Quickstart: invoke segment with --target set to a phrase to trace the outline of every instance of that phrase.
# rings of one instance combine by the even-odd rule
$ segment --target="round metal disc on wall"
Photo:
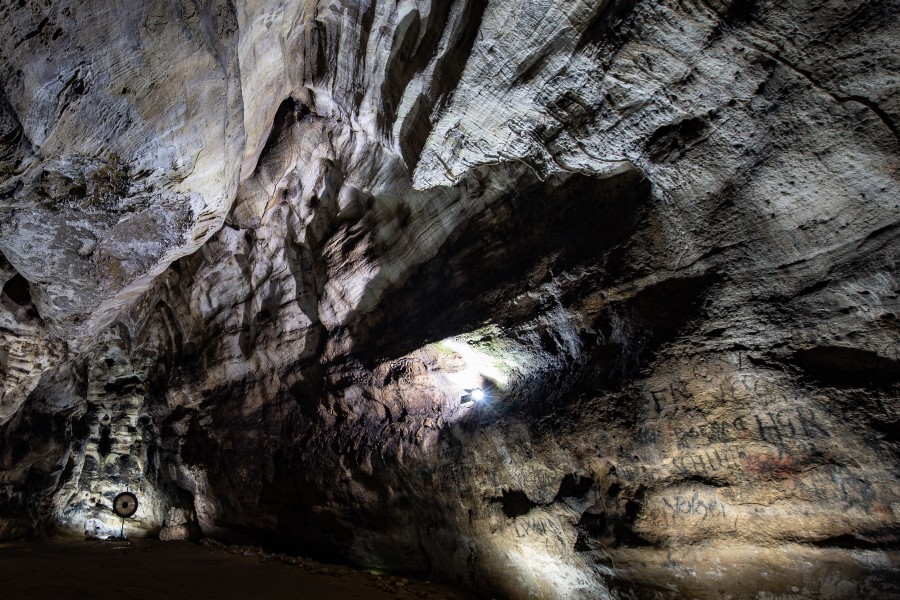
[[[123,518],[131,517],[137,511],[138,505],[137,497],[132,492],[122,492],[117,495],[114,500],[113,507],[114,512],[119,516]]]

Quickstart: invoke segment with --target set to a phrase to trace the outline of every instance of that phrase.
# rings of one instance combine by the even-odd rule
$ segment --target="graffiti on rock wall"
[[[716,498],[708,495],[701,495],[699,491],[695,491],[691,494],[677,494],[659,499],[662,505],[662,514],[667,525],[675,526],[680,519],[690,518],[701,521],[718,518],[723,520],[727,515],[725,504]]]

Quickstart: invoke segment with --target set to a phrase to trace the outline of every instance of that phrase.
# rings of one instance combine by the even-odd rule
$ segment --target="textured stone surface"
[[[160,531],[159,538],[164,541],[173,541],[196,540],[199,535],[199,528],[196,522],[196,518],[192,511],[182,508],[173,507],[168,510],[165,520],[164,526]]]
[[[157,535],[170,507],[192,506],[204,535],[237,541],[265,541],[366,566],[435,573],[501,596],[519,598],[895,597],[900,526],[898,268],[898,5],[884,1],[523,1],[313,3],[261,1],[79,9],[71,33],[53,28],[67,5],[4,10],[0,242],[3,295],[0,310],[0,536],[49,529],[112,535],[119,531],[108,505],[122,488],[138,493],[142,509],[124,525],[130,535]],[[106,124],[87,136],[75,134],[99,118]]]
[[[159,538],[163,541],[182,541],[189,540],[191,536],[189,528],[185,525],[176,525],[172,526],[166,526],[160,531]]]
[[[92,8],[74,3],[10,3],[0,11],[2,83],[0,105],[4,134],[2,173],[4,202],[0,211],[0,252],[32,285],[32,296],[43,318],[62,333],[96,332],[174,259],[194,251],[221,223],[237,185],[243,142],[239,78],[234,37],[237,32],[236,17],[227,2],[180,6],[165,2],[122,2]]]

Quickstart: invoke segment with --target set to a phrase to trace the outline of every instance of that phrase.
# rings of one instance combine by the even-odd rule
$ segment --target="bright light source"
[[[479,401],[483,400],[485,395],[482,389],[478,388],[475,388],[471,393],[471,398],[476,401]]]
[[[483,378],[488,378],[501,388],[508,384],[508,375],[498,368],[497,363],[502,361],[480,351],[463,340],[450,338],[439,343],[463,358],[467,368],[451,375],[460,387],[471,388],[481,383]]]

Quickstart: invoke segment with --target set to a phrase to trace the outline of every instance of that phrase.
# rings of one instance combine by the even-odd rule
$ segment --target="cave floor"
[[[194,598],[227,599],[350,599],[355,598],[405,600],[414,598],[464,600],[470,596],[442,585],[298,559],[292,564],[255,550],[245,550],[246,556],[231,553],[220,547],[208,547],[187,542],[161,542],[157,540],[99,541],[59,538],[0,544],[0,599],[52,599],[137,600]]]

